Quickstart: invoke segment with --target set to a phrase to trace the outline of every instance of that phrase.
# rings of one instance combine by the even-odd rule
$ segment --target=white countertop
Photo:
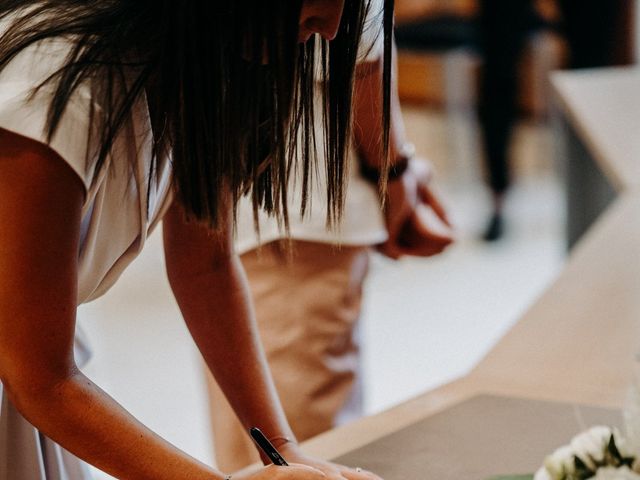
[[[621,191],[640,186],[640,67],[620,67],[616,68],[555,72],[551,78],[552,85],[564,113],[617,191]]]

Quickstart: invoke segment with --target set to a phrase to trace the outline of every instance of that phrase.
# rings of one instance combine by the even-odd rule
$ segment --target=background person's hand
[[[409,161],[407,169],[402,176],[388,182],[385,215],[389,239],[378,248],[382,253],[391,258],[398,259],[404,255],[421,256],[430,256],[440,253],[453,242],[453,232],[445,210],[430,185],[432,171],[429,165],[424,159],[414,158]]]

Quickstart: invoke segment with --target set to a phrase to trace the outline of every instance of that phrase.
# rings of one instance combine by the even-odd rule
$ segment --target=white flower
[[[613,432],[609,427],[601,426],[596,426],[574,437],[571,442],[570,445],[575,455],[577,456],[593,471],[596,467],[595,462],[601,462],[604,458],[608,443]]]
[[[549,473],[545,467],[541,467],[535,474],[533,480],[553,480]]]
[[[625,409],[624,408],[625,430],[625,436],[630,450],[636,454],[640,454],[640,362],[635,369],[635,379],[629,391]]]
[[[627,467],[616,468],[610,467],[604,467],[597,470],[595,477],[593,477],[593,480],[640,480],[640,475],[632,471]]]
[[[573,474],[575,465],[574,458],[575,454],[571,446],[567,445],[557,449],[544,460],[544,469],[547,473],[549,478],[552,480],[561,480],[568,474]],[[540,479],[545,478],[541,476]]]
[[[617,448],[622,457],[627,458],[636,457],[640,452],[636,451],[632,443],[627,438],[622,435],[620,431],[616,427],[613,431],[614,440]]]
[[[635,456],[640,452],[635,452],[631,443],[623,437],[619,430],[601,426],[597,426],[577,435],[571,440],[570,444],[557,449],[545,459],[543,467],[536,472],[533,480],[564,480],[568,477],[573,477],[576,473],[576,457],[582,461],[588,469],[597,473],[594,479],[599,480],[640,480],[640,463],[640,458]],[[598,465],[602,465],[609,456],[607,452],[612,435],[619,454],[625,458],[639,458],[633,466],[633,470],[625,466],[617,469],[613,466],[607,466],[598,469]]]

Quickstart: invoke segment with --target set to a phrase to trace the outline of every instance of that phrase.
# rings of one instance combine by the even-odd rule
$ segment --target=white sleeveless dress
[[[151,130],[145,99],[138,102],[128,123],[116,141],[111,155],[103,169],[95,176],[90,154],[96,147],[88,144],[88,126],[91,97],[86,89],[81,88],[72,98],[56,135],[49,144],[71,167],[83,182],[87,193],[83,211],[78,279],[78,305],[94,299],[104,294],[141,250],[148,235],[158,223],[171,203],[171,175],[169,163],[154,178],[147,200],[149,163],[151,158]],[[11,403],[0,383],[0,480],[88,480],[90,476],[87,466],[43,435],[25,420]],[[34,88],[64,60],[69,44],[61,40],[46,42],[22,52],[0,75],[0,127],[46,144],[44,127],[50,90],[45,89],[29,102],[27,98]],[[89,359],[89,351],[79,330],[75,346],[76,361],[80,367]],[[0,23],[0,37],[7,26]]]

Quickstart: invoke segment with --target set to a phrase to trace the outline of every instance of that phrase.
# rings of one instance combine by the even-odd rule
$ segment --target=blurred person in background
[[[518,115],[518,66],[529,34],[543,25],[535,7],[535,0],[479,0],[480,43],[484,61],[482,69],[478,111],[483,141],[487,179],[492,195],[492,212],[483,238],[488,241],[501,239],[505,228],[503,214],[505,199],[512,182],[509,158],[513,127]],[[629,62],[624,57],[624,43],[620,40],[629,33],[624,31],[624,16],[629,14],[630,0],[557,0],[561,18],[561,30],[565,37],[569,48],[569,68],[588,68],[609,66]]]
[[[304,440],[362,415],[362,385],[357,330],[363,298],[362,294],[372,247],[396,260],[406,255],[429,256],[441,252],[452,240],[447,216],[432,186],[432,168],[426,160],[415,155],[415,149],[406,137],[395,82],[395,70],[392,80],[390,137],[391,165],[385,174],[379,169],[384,155],[381,122],[383,100],[379,86],[383,80],[383,59],[381,3],[373,1],[364,32],[354,91],[354,125],[352,153],[343,219],[333,232],[326,229],[326,179],[321,170],[313,181],[307,215],[290,215],[289,234],[267,215],[259,214],[259,237],[254,227],[253,207],[248,199],[241,201],[238,213],[238,247],[252,293],[260,332],[277,389],[295,436],[272,439],[276,447]],[[223,470],[235,471],[260,459],[216,382],[209,378],[209,385],[216,463]],[[292,206],[300,203],[301,179],[294,179],[289,193]],[[383,203],[378,186],[382,175],[389,178]],[[319,139],[322,134],[322,123],[315,124]],[[319,141],[320,156],[328,159]]]

